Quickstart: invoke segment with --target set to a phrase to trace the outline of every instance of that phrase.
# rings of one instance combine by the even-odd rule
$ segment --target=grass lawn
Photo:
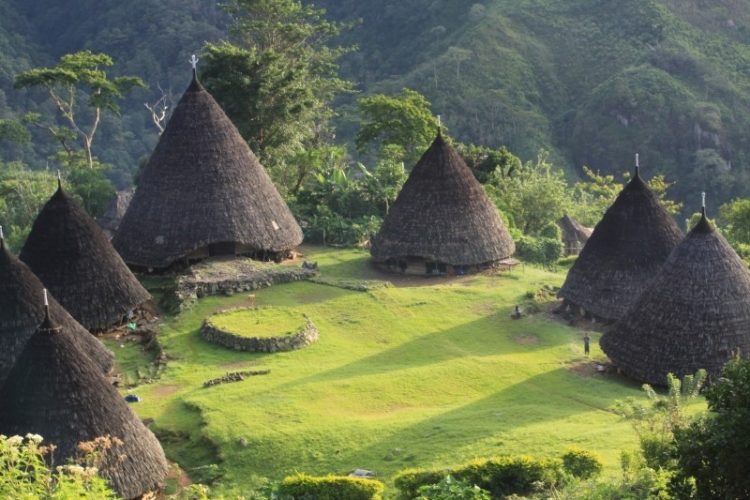
[[[582,332],[555,321],[545,312],[518,320],[509,319],[514,305],[545,285],[560,285],[565,276],[527,265],[508,274],[456,278],[392,278],[394,286],[359,292],[319,283],[299,282],[254,292],[258,306],[284,307],[292,314],[309,314],[320,332],[320,341],[300,351],[270,354],[237,353],[205,342],[197,334],[203,319],[217,310],[249,304],[247,294],[202,299],[190,310],[164,321],[160,336],[171,360],[158,382],[136,388],[143,401],[134,406],[141,417],[152,417],[168,455],[198,479],[212,476],[217,468],[222,477],[213,488],[218,493],[241,493],[258,484],[260,477],[279,479],[291,473],[347,473],[356,467],[373,470],[388,484],[394,473],[406,467],[447,465],[494,454],[560,455],[572,444],[600,453],[610,474],[617,470],[620,450],[636,447],[636,436],[629,425],[611,411],[615,401],[642,394],[639,385],[596,373],[583,355]],[[392,279],[369,267],[365,251],[306,248],[306,259],[318,262],[323,276],[335,280]],[[201,383],[230,371],[254,369],[270,370],[269,375],[252,377],[242,382],[204,388]],[[605,359],[597,346],[598,334],[592,334],[592,358]],[[134,361],[126,355],[130,371]]]
[[[305,326],[304,314],[297,308],[291,309],[287,308],[265,307],[256,309],[250,308],[242,308],[218,313],[210,316],[209,321],[215,327],[223,331],[245,337],[278,337],[295,333]]]

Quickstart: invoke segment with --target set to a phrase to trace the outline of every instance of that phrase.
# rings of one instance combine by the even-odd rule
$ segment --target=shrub
[[[478,459],[462,465],[443,470],[408,469],[398,474],[394,479],[394,483],[401,493],[401,498],[410,499],[419,496],[419,488],[426,485],[438,484],[446,475],[450,475],[457,480],[477,486],[490,492],[493,497],[502,497],[512,494],[526,495],[540,488],[545,489],[560,484],[563,478],[563,472],[560,461],[551,459],[538,459],[526,456],[515,457],[502,456],[485,459]]]
[[[385,486],[379,481],[353,477],[329,475],[322,477],[318,477],[301,474],[287,477],[279,485],[279,492],[282,498],[287,497],[296,500],[310,499],[319,500],[380,500]]]
[[[64,500],[69,499],[103,499],[116,498],[104,479],[99,476],[96,460],[98,450],[95,449],[81,460],[81,464],[71,464],[50,468],[45,460],[51,451],[49,446],[42,445],[42,437],[28,433],[26,438],[15,436],[7,437],[0,434],[0,498],[52,498]]]
[[[601,461],[597,455],[589,451],[578,448],[570,448],[562,457],[563,466],[566,471],[577,478],[584,479],[588,479],[601,473],[603,466]]]
[[[466,482],[457,480],[448,475],[436,484],[423,486],[419,488],[419,496],[417,500],[490,500],[490,496],[488,492],[475,485],[472,485]]]
[[[522,259],[528,262],[550,265],[556,262],[562,256],[564,248],[562,241],[556,239],[541,237],[537,238],[524,235],[516,241],[516,255]]]

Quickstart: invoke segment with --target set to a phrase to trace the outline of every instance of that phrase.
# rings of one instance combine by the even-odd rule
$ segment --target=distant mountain
[[[715,201],[750,195],[750,117],[750,0],[488,0],[472,4],[458,0],[385,0],[377,3],[354,0],[322,0],[330,15],[339,19],[361,18],[363,23],[348,36],[361,50],[349,58],[345,69],[368,90],[393,91],[407,85],[427,95],[454,135],[462,140],[497,146],[504,144],[524,158],[533,158],[539,147],[550,149],[557,160],[574,169],[585,164],[602,171],[619,173],[631,166],[634,152],[640,152],[646,176],[657,170],[678,181],[673,194],[697,206],[697,191],[707,190]]]
[[[487,0],[471,4],[461,0],[319,0],[314,3],[327,8],[331,17],[347,21],[361,18],[363,22],[346,36],[344,42],[357,44],[360,50],[346,58],[343,69],[366,92],[395,92],[405,85],[426,94],[454,136],[464,141],[496,146],[504,144],[525,159],[532,159],[540,147],[551,151],[554,159],[573,173],[585,164],[602,171],[620,173],[630,167],[634,152],[640,152],[645,175],[661,171],[677,182],[673,195],[695,206],[698,192],[705,189],[716,203],[750,192],[750,0]],[[153,146],[157,137],[142,102],[159,96],[157,85],[178,97],[188,80],[186,59],[206,42],[222,38],[227,20],[213,2],[197,0],[0,0],[0,117],[25,105],[8,86],[14,72],[29,66],[52,63],[60,54],[86,48],[110,53],[117,61],[116,73],[141,75],[152,87],[136,95],[123,107],[122,119],[108,119],[98,154],[123,170],[121,183]],[[351,136],[354,130],[343,128],[341,136]]]

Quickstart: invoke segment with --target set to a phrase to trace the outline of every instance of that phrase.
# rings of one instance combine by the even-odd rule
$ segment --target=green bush
[[[561,483],[564,475],[560,461],[552,459],[541,459],[525,456],[514,457],[500,456],[486,459],[477,459],[462,465],[442,470],[407,469],[398,474],[394,479],[395,486],[400,490],[402,499],[411,499],[418,497],[420,488],[426,485],[438,484],[448,474],[457,480],[477,486],[490,492],[493,497],[502,497],[513,494],[524,495],[531,493],[539,488],[546,489]]]
[[[418,500],[490,500],[490,496],[488,492],[475,485],[472,485],[466,482],[457,480],[448,475],[438,483],[420,487]]]
[[[556,239],[541,237],[537,238],[525,235],[516,240],[516,256],[528,262],[549,265],[557,262],[563,254],[564,247],[562,241]]]
[[[352,477],[331,475],[320,477],[311,476],[303,474],[298,474],[293,476],[286,477],[279,486],[279,493],[283,499],[287,497],[296,500],[380,500],[385,486],[379,481]]]
[[[584,479],[588,479],[601,473],[603,466],[601,461],[597,455],[589,451],[578,448],[570,448],[562,457],[563,466],[566,471],[577,478]]]

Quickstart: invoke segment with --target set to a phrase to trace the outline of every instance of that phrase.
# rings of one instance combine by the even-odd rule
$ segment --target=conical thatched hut
[[[92,331],[103,330],[121,321],[127,313],[150,299],[149,295],[125,264],[95,222],[78,203],[68,196],[61,186],[40,211],[19,257],[24,261],[73,317],[86,328]]]
[[[129,189],[118,191],[111,201],[104,214],[97,219],[97,223],[102,229],[106,236],[110,239],[114,236],[128,208],[134,194],[135,188],[129,188]]]
[[[746,355],[750,352],[750,272],[722,235],[715,231],[705,217],[705,212],[700,221],[670,255],[657,275],[628,312],[601,338],[600,345],[613,362],[626,374],[638,380],[659,385],[666,385],[666,374],[672,373],[680,377],[704,368],[713,376],[719,376],[724,363],[736,352]]]
[[[68,458],[79,456],[78,444],[102,437],[118,438],[123,443],[101,452],[100,474],[107,479],[118,494],[125,498],[134,498],[160,487],[166,477],[168,466],[161,446],[156,438],[129,408],[122,397],[100,372],[90,359],[82,353],[65,327],[58,326],[47,318],[32,336],[0,392],[3,409],[0,413],[0,434],[13,435],[40,434],[47,443],[56,445],[54,452],[54,464],[65,464]]]
[[[242,254],[265,260],[283,258],[303,240],[302,231],[268,175],[237,130],[213,98],[195,78],[180,100],[148,163],[143,170],[138,188],[113,240],[114,245],[129,265],[145,268],[165,268],[178,261],[193,260],[213,255]]]
[[[42,302],[44,286],[41,282],[25,264],[10,254],[0,237],[0,387],[14,365],[16,360],[45,316],[45,309]],[[108,373],[113,365],[113,355],[102,343],[76,322],[54,298],[49,297],[49,309],[52,320],[65,327],[66,333],[72,335],[73,340],[93,361],[100,371]],[[0,407],[5,408],[5,403],[0,403]]]
[[[461,157],[438,132],[438,136],[413,169],[372,243],[371,254],[375,262],[389,270],[418,274],[471,272],[490,266],[511,256],[515,250],[515,246],[496,209]]]
[[[636,167],[635,175],[625,187],[597,225],[570,271],[559,293],[569,306],[582,309],[596,317],[608,320],[619,319],[639,296],[682,237],[682,233],[670,215],[664,210],[657,197],[641,178]]]
[[[573,218],[566,214],[560,219],[557,223],[561,230],[564,247],[564,255],[575,255],[579,254],[585,245],[592,233],[593,229],[584,226]]]

